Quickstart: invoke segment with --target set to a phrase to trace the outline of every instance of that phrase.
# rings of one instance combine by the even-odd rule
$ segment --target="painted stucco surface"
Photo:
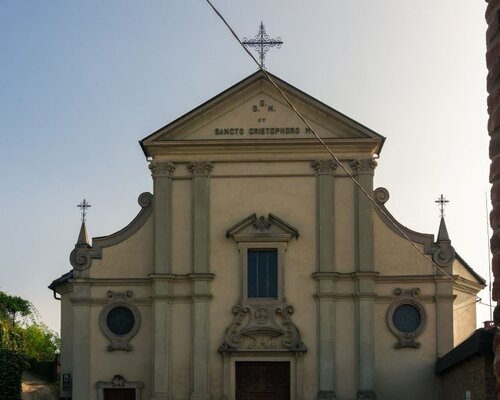
[[[292,399],[331,398],[334,391],[338,400],[377,395],[381,399],[434,399],[438,388],[434,372],[436,360],[474,330],[475,311],[461,308],[469,299],[373,209],[347,175],[308,135],[303,126],[295,136],[250,136],[256,122],[253,106],[263,103],[275,107],[260,110],[278,127],[298,124],[281,102],[266,92],[270,88],[256,77],[202,109],[145,139],[142,144],[149,153],[155,193],[151,204],[143,207],[144,218],[132,234],[123,233],[123,240],[102,248],[99,255],[86,243],[78,243],[80,254],[89,256],[89,267],[77,265],[73,276],[58,287],[62,297],[62,369],[76,376],[74,399],[97,398],[96,382],[110,382],[116,374],[142,385],[142,398],[158,400],[235,398],[235,361],[290,361]],[[288,89],[325,137],[337,146],[343,165],[372,193],[374,167],[373,155],[381,149],[382,137],[298,92]],[[264,248],[279,248],[279,299],[246,299],[245,250]],[[133,347],[111,350],[100,319],[103,310],[118,299],[137,308],[141,318],[140,330],[127,343]],[[391,328],[392,312],[399,303],[420,306],[421,332],[406,339]],[[464,265],[456,262],[445,267],[451,274],[460,275],[461,285],[477,291],[482,285]],[[442,244],[413,232],[417,246],[431,258]],[[244,133],[221,138],[217,130],[225,126],[241,127]],[[271,319],[286,322],[272,331],[257,328]],[[230,346],[228,332],[237,338]],[[269,316],[279,306],[279,316]],[[75,365],[82,357],[88,364]],[[287,347],[286,338],[296,347]]]

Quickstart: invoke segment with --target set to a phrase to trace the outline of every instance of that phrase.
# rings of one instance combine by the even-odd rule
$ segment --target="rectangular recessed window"
[[[278,283],[277,258],[277,249],[248,249],[248,298],[277,298],[278,289],[277,287]]]

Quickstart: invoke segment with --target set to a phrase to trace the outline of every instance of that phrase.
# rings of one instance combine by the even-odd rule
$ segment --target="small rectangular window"
[[[248,298],[277,298],[278,288],[277,253],[277,249],[248,249]]]

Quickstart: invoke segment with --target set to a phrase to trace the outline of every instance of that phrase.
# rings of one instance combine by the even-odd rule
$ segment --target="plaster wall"
[[[454,343],[455,347],[466,339],[475,331],[476,321],[476,297],[459,289],[454,289],[455,300],[453,306],[453,321]]]
[[[435,339],[436,333],[436,320],[435,305],[431,303],[425,303],[424,308],[427,315],[427,322],[426,327],[421,336],[417,339],[421,344],[420,349],[408,348],[397,349],[393,346],[397,341],[388,328],[386,321],[386,314],[389,303],[375,303],[375,331],[376,345],[375,349],[376,367],[376,387],[378,398],[386,400],[398,400],[402,399],[409,400],[436,399],[437,382],[435,375],[436,348],[437,344]]]
[[[264,178],[254,176],[238,177],[221,177],[217,178],[216,174],[221,172],[216,163],[211,181],[211,268],[216,277],[210,285],[214,296],[210,306],[210,323],[211,333],[210,342],[212,395],[216,397],[221,394],[222,360],[217,351],[223,340],[225,331],[234,318],[231,309],[241,298],[242,282],[240,259],[236,242],[225,237],[225,230],[254,212],[259,216],[273,213],[298,228],[300,232],[299,240],[293,239],[288,243],[284,258],[284,296],[295,309],[292,318],[300,331],[302,339],[308,348],[308,352],[304,359],[304,394],[316,393],[316,304],[314,300],[315,284],[311,276],[315,269],[315,225],[309,222],[315,220],[316,211],[315,200],[316,181],[314,176],[272,176]],[[263,174],[265,165],[261,164],[257,167],[253,164],[253,170]],[[235,171],[238,167],[229,166],[229,171]],[[295,164],[295,168],[300,169],[300,165]],[[272,172],[278,172],[276,166]],[[310,169],[309,164],[305,166]]]
[[[457,259],[455,259],[452,264],[452,268],[453,274],[458,275],[459,275],[464,278],[470,280],[474,282],[476,279],[472,273]]]
[[[95,304],[90,307],[90,341],[92,349],[90,356],[90,365],[92,366],[89,377],[91,388],[89,400],[97,399],[97,392],[94,386],[97,381],[110,381],[116,375],[122,375],[129,381],[140,381],[144,382],[143,396],[146,400],[150,394],[152,370],[151,372],[151,308],[150,304],[146,304],[136,303],[142,318],[141,327],[137,334],[130,342],[134,348],[130,351],[107,351],[108,340],[103,334],[99,325],[99,316],[103,305]]]
[[[101,259],[94,259],[90,271],[90,278],[142,278],[153,272],[153,219],[151,215],[144,225],[136,232],[126,240],[115,245],[103,248]]]
[[[411,243],[390,229],[380,218],[375,211],[373,216],[374,226],[374,249],[375,269],[385,275],[433,275],[433,268],[431,263],[427,262],[423,255],[414,248]],[[423,246],[417,243],[418,247],[423,251]]]

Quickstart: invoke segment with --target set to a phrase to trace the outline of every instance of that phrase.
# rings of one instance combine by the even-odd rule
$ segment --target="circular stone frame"
[[[387,314],[387,323],[390,330],[393,334],[398,339],[398,343],[394,344],[395,348],[402,348],[407,347],[416,348],[420,348],[421,344],[415,339],[425,330],[426,320],[426,313],[424,308],[420,302],[412,298],[402,298],[394,301],[392,303],[388,309]],[[420,322],[417,328],[410,332],[403,332],[396,327],[393,320],[394,314],[398,307],[408,305],[416,309],[420,315]]]
[[[128,343],[137,333],[141,324],[141,317],[138,308],[133,304],[123,300],[119,300],[117,301],[113,301],[105,306],[100,312],[99,323],[101,330],[110,342],[107,347],[108,351],[120,350],[131,351],[134,347]],[[131,330],[127,333],[122,335],[118,335],[112,332],[109,327],[107,321],[108,316],[111,311],[120,307],[128,309],[133,314],[134,320],[134,324]]]

